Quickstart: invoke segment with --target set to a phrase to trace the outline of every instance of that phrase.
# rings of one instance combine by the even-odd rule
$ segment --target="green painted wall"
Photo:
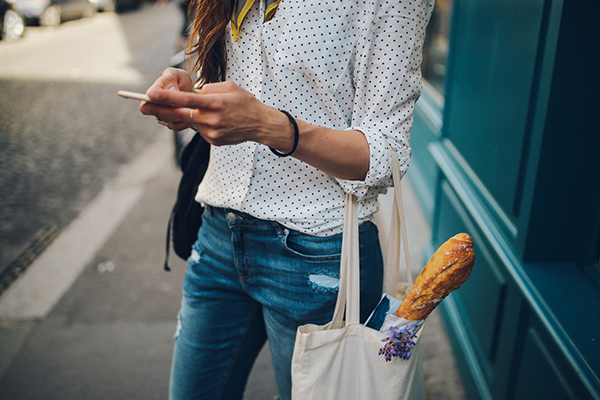
[[[427,85],[417,105],[412,136],[413,158],[409,175],[423,204],[433,232],[430,252],[458,232],[469,232],[474,238],[477,261],[470,279],[443,303],[442,310],[469,395],[473,399],[600,399],[600,184],[600,109],[598,75],[600,60],[599,0],[453,0],[445,91],[441,101]]]

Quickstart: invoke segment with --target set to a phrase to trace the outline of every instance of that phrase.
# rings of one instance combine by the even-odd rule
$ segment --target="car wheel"
[[[5,12],[2,35],[2,39],[9,41],[14,40],[19,38],[23,35],[25,28],[25,23],[23,19],[16,11],[10,9]]]
[[[40,25],[48,27],[55,27],[61,24],[61,13],[59,5],[52,5],[46,9],[39,19]]]

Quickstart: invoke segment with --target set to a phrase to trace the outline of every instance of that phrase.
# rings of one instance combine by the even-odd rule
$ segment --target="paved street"
[[[0,183],[0,275],[21,252],[26,257],[34,238],[53,237],[72,220],[117,173],[163,130],[150,118],[144,118],[137,109],[138,103],[118,98],[116,92],[120,89],[143,91],[166,67],[173,53],[180,22],[179,10],[173,2],[166,7],[158,9],[149,4],[138,11],[120,14],[108,13],[66,23],[55,29],[35,27],[28,29],[24,38],[13,42],[0,42]]]
[[[128,166],[102,195],[112,193],[99,202],[120,202],[119,187],[125,192],[139,186],[140,194],[109,236],[82,266],[73,283],[64,294],[56,293],[52,296],[58,302],[41,318],[34,318],[28,307],[36,302],[27,300],[41,292],[51,292],[56,283],[54,277],[68,256],[61,251],[49,261],[58,258],[52,274],[35,290],[28,287],[37,284],[31,278],[46,266],[35,263],[20,280],[0,300],[0,400],[97,400],[166,399],[170,364],[177,313],[181,297],[181,282],[186,265],[173,254],[170,263],[173,272],[168,273],[162,270],[167,219],[179,175],[170,158],[170,141],[164,135],[142,156],[144,160],[135,167]],[[257,365],[247,392],[246,400],[272,399],[277,393],[268,353],[266,349]],[[85,231],[87,226],[101,226],[101,219],[111,216],[98,215],[81,224],[79,219],[74,221],[75,231]],[[25,292],[24,304],[16,304],[17,312],[11,311],[15,304],[10,300],[17,291]],[[79,234],[67,230],[64,234],[76,238]],[[78,255],[87,259],[85,250]],[[48,250],[53,251],[56,241]],[[76,239],[72,245],[79,246]]]

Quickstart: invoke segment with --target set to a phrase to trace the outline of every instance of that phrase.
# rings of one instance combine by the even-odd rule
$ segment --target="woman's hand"
[[[233,145],[248,141],[253,141],[265,144],[272,143],[278,136],[283,136],[283,140],[291,136],[293,141],[293,131],[284,129],[278,132],[274,130],[269,122],[269,116],[280,113],[277,110],[258,101],[251,93],[232,82],[222,82],[203,85],[193,104],[195,108],[190,120],[198,131],[210,143],[218,146],[223,145]]]
[[[140,109],[143,114],[156,116],[159,122],[174,130],[179,131],[188,128],[195,128],[209,142],[214,145],[231,145],[249,141],[254,141],[270,145],[275,144],[285,146],[293,141],[293,131],[285,125],[286,118],[275,109],[261,103],[249,92],[231,82],[223,82],[204,85],[202,89],[194,91],[190,76],[183,70],[168,68],[162,75],[145,93],[153,100],[164,105],[142,102]],[[280,122],[276,129],[272,123],[268,123],[269,116]],[[279,144],[277,137],[281,138]]]
[[[185,71],[181,69],[171,68],[167,68],[159,78],[149,88],[146,93],[153,101],[164,105],[142,101],[140,105],[140,111],[146,115],[154,115],[159,123],[166,125],[177,121],[175,110],[180,106],[167,94],[171,92],[186,93],[194,93],[193,84],[190,75]],[[176,130],[183,130],[188,126],[178,129],[170,126],[169,127]],[[171,119],[167,118],[166,115],[171,115]]]
[[[152,93],[156,95],[150,99],[156,100],[160,100],[160,90],[169,90],[189,92],[193,92],[193,85],[191,77],[185,70],[174,68],[167,68],[148,90],[147,93]]]
[[[186,71],[170,68],[145,92],[152,100],[166,105],[142,102],[140,109],[143,114],[156,116],[159,122],[176,131],[194,127],[209,143],[217,146],[238,144],[248,141],[257,142],[286,153],[292,149],[294,140],[294,130],[285,114],[273,107],[263,104],[249,92],[232,82],[223,82],[206,84],[199,90],[194,90],[191,78]],[[299,128],[300,140],[297,148],[292,156],[338,178],[358,180],[365,179],[369,166],[369,147],[366,139],[360,131],[336,130],[309,124],[300,120],[296,120]]]

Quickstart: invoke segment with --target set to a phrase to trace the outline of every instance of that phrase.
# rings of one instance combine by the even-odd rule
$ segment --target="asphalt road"
[[[169,134],[151,118],[139,114],[137,102],[119,98],[115,93],[120,89],[144,91],[169,63],[169,59],[175,52],[175,45],[182,18],[174,1],[160,8],[148,3],[138,10],[126,13],[102,13],[89,18],[64,23],[58,28],[28,27],[25,37],[13,42],[0,42],[0,277],[9,275],[9,269],[25,268],[38,253],[58,235],[122,168],[159,135]],[[8,283],[0,281],[0,294]]]

